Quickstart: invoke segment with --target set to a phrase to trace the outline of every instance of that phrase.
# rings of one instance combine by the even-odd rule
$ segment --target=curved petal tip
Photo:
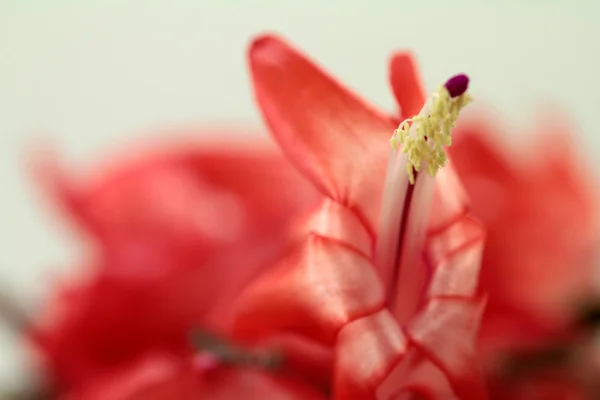
[[[289,46],[285,41],[285,40],[278,35],[269,33],[270,34],[264,34],[253,38],[248,47],[248,57],[250,61],[263,60],[268,60],[277,56],[277,52],[289,48]]]
[[[418,114],[426,99],[426,95],[422,85],[420,76],[418,70],[418,66],[413,53],[409,51],[402,51],[392,55],[389,64],[389,79],[394,95],[401,110],[402,117],[405,118]]]

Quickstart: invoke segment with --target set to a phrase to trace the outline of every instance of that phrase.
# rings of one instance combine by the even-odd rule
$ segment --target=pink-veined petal
[[[376,400],[412,400],[416,398],[420,400],[464,400],[457,396],[451,386],[448,378],[440,368],[428,358],[426,354],[419,348],[409,343],[404,354],[385,378],[380,385],[376,393]]]
[[[435,364],[445,373],[458,397],[467,400],[482,400],[487,398],[486,391],[483,381],[476,350],[476,340],[481,317],[485,303],[483,299],[474,298],[468,299],[456,297],[439,297],[431,299],[417,317],[412,321],[407,331],[407,335],[412,345],[417,347]]]
[[[351,322],[342,328],[338,336],[336,347],[335,374],[334,379],[334,398],[342,400],[349,399],[361,400],[366,399],[373,399],[380,385],[406,350],[406,340],[397,323],[387,310],[383,310],[368,316],[363,317]]]
[[[359,251],[367,257],[372,257],[373,249],[373,241],[369,234],[365,229],[361,222],[353,212],[347,208],[329,199],[325,199],[318,211],[311,213],[308,219],[302,227],[305,231],[310,232],[345,243]]]
[[[443,231],[430,238],[428,242],[428,262],[433,269],[433,277],[428,290],[428,295],[432,297],[439,296],[463,296],[467,297],[474,296],[477,290],[485,236],[483,227],[471,218],[465,216]]]
[[[348,322],[360,316],[367,315],[383,306],[383,291],[371,262],[365,256],[343,243],[313,234],[309,236],[305,243],[279,265],[263,275],[243,293],[240,299],[236,327],[239,334],[246,337],[263,336],[267,333],[280,330],[300,333],[325,343],[333,343],[338,330]]]

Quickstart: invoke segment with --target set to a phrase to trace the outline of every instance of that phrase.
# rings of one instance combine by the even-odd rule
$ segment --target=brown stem
[[[13,297],[9,295],[6,291],[0,290],[0,320],[4,321],[6,325],[18,333],[23,332],[30,325],[30,321],[28,315],[21,307],[16,304]]]

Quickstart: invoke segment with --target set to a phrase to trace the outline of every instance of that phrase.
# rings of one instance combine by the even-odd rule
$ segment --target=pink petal
[[[390,137],[396,127],[390,118],[364,102],[316,66],[302,54],[278,38],[271,36],[261,36],[253,42],[249,54],[250,64],[256,97],[265,119],[283,150],[291,161],[309,177],[327,196],[357,212],[372,234],[375,232],[383,183],[385,175]]]
[[[466,187],[470,186],[469,180],[478,177],[482,177],[503,183],[514,182],[517,172],[515,162],[508,157],[502,150],[500,141],[493,138],[500,135],[494,133],[493,126],[477,120],[471,120],[459,124],[453,136],[453,145],[448,149],[452,163]]]
[[[438,234],[430,238],[427,246],[429,263],[434,272],[428,291],[430,297],[441,296],[463,296],[467,297],[474,296],[477,289],[485,236],[483,228],[480,224],[468,217],[464,217]]]
[[[425,400],[458,399],[449,382],[448,378],[439,367],[430,360],[427,357],[420,349],[409,343],[407,350],[393,368],[383,381],[377,391],[377,399],[394,399],[411,400],[416,398]]]
[[[321,236],[342,242],[353,247],[365,255],[365,257],[371,258],[373,251],[373,241],[355,214],[347,208],[327,198],[317,212],[312,213],[303,227],[306,233],[311,232]]]
[[[417,347],[448,376],[452,386],[458,397],[467,400],[481,400],[487,398],[478,362],[475,345],[484,303],[481,299],[468,299],[448,297],[441,297],[430,300],[417,318],[411,322],[407,334],[411,343]]]
[[[387,310],[382,311],[354,320],[342,328],[337,338],[334,384],[334,399],[373,399],[380,385],[406,350],[407,343],[395,320]]]
[[[236,324],[237,332],[246,337],[261,336],[276,331],[289,331],[299,333],[325,343],[332,343],[339,329],[349,321],[378,309],[383,306],[383,292],[374,268],[369,259],[352,248],[338,241],[312,234],[304,244],[273,270],[266,273],[241,296]]]

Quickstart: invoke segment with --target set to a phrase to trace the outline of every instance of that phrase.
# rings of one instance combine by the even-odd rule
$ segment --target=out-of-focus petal
[[[94,376],[92,380],[72,390],[60,399],[71,400],[132,400],[136,399],[143,400],[163,400],[176,399],[187,400],[198,399],[201,394],[201,387],[199,378],[193,370],[190,365],[183,364],[176,360],[169,357],[159,356],[149,356],[129,366],[121,369]]]
[[[304,178],[267,142],[258,140],[258,144],[238,143],[208,143],[204,146],[195,142],[185,145],[169,145],[129,152],[97,172],[82,179],[74,174],[68,174],[58,168],[55,155],[45,154],[38,158],[36,168],[44,185],[55,200],[97,237],[99,232],[116,240],[125,236],[156,236],[172,240],[196,241],[196,246],[229,244],[238,240],[271,233],[299,212],[315,203],[317,194],[308,181]]]
[[[389,78],[393,93],[400,108],[400,113],[403,119],[408,118],[418,114],[426,101],[426,94],[421,84],[421,80],[414,56],[408,52],[400,52],[393,55],[390,61],[389,72]]]
[[[329,196],[358,213],[370,231],[374,233],[378,217],[381,194],[387,165],[388,141],[395,127],[392,119],[368,105],[317,67],[303,55],[276,37],[264,36],[255,40],[251,47],[249,57],[256,98],[266,121],[271,128],[274,136],[290,159]]]
[[[480,121],[461,125],[450,151],[455,166],[471,199],[473,214],[487,227],[487,242],[484,253],[481,281],[482,288],[490,294],[489,310],[512,308],[520,313],[529,313],[542,319],[551,317],[561,319],[578,297],[591,294],[590,276],[592,269],[593,249],[598,243],[596,197],[588,176],[581,172],[580,162],[572,162],[573,151],[569,149],[569,143],[556,132],[557,127],[544,124],[544,139],[531,155],[525,151],[510,153],[503,148],[493,129]]]
[[[253,400],[262,400],[266,399],[281,400],[326,400],[327,396],[313,388],[305,385],[296,381],[250,370],[243,371],[229,370],[222,370],[208,376],[204,379],[201,394],[202,398],[218,400],[244,399]]]
[[[150,357],[130,367],[100,376],[65,396],[65,400],[166,400],[179,399],[184,400],[201,399],[222,400],[239,399],[260,400],[264,399],[285,400],[326,400],[325,395],[296,381],[269,375],[265,372],[242,369],[233,369],[219,368],[202,375],[193,369],[193,365],[162,357]]]
[[[468,194],[471,198],[475,213],[479,214],[482,210],[479,209],[490,204],[478,198],[472,198],[473,195],[479,195],[488,191],[488,201],[492,201],[494,196],[498,195],[497,190],[493,190],[492,185],[510,185],[516,182],[518,171],[514,161],[500,150],[493,140],[492,127],[482,121],[468,121],[459,124],[453,136],[453,144],[448,150],[453,164],[463,183],[468,190]],[[482,189],[476,192],[471,189],[475,185],[481,185]]]
[[[362,315],[367,315],[383,306],[383,291],[375,271],[369,259],[354,249],[341,242],[312,234],[299,249],[288,257],[277,267],[261,276],[241,297],[239,301],[240,307],[236,323],[237,331],[244,336],[259,336],[278,330],[298,332],[325,343],[333,343],[338,330],[348,322]]]
[[[260,343],[265,348],[274,349],[281,352],[283,356],[282,366],[276,372],[276,373],[300,380],[324,392],[331,392],[331,379],[333,371],[333,350],[330,346],[308,339],[302,335],[286,333],[274,333]]]
[[[63,292],[59,292],[60,298],[48,306],[46,314],[32,328],[35,344],[45,365],[52,371],[53,384],[60,389],[74,387],[98,375],[127,364],[151,350],[176,355],[184,355],[191,351],[188,344],[188,333],[199,322],[206,305],[194,300],[199,280],[189,276],[158,276],[153,279],[128,280],[124,281],[108,275],[73,284]]]

